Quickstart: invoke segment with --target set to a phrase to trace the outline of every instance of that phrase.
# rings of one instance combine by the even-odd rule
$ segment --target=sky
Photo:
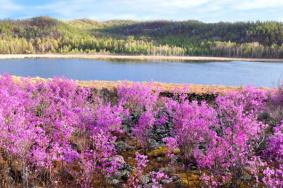
[[[277,21],[283,21],[283,0],[0,0],[0,19],[4,19],[8,18],[15,19],[21,19],[39,16],[48,16],[64,20],[87,18],[103,21],[104,20],[122,19],[139,20],[198,20],[206,22],[211,22],[228,21],[232,22],[239,21],[264,21],[268,20]]]

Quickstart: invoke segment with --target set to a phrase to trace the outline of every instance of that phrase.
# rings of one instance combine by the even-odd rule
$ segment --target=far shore
[[[239,61],[260,62],[283,62],[283,59],[279,59],[253,58],[242,58],[220,57],[198,56],[168,56],[136,55],[112,55],[92,54],[0,54],[0,59],[14,59],[35,58],[64,58],[69,59],[67,58],[89,59],[95,59],[116,60],[144,60],[148,61],[152,60],[169,61]]]

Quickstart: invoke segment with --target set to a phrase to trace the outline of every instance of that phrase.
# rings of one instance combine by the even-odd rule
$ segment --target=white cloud
[[[21,6],[14,3],[10,0],[0,0],[0,16],[6,18],[4,17],[9,17],[11,12],[18,11],[19,11],[23,8]]]
[[[224,20],[224,21],[247,20],[264,20],[271,19],[278,20],[282,17],[283,7],[283,0],[53,0],[43,5],[26,5],[19,5],[10,0],[0,0],[0,17],[29,17],[43,15],[58,17],[62,19],[83,18],[91,18],[100,20],[113,19],[137,19],[141,20],[146,19],[165,19],[174,20],[197,19],[210,22]]]
[[[51,12],[59,16],[64,18],[85,17],[94,17],[105,20],[106,19],[164,19],[178,19],[178,11],[188,11],[189,14],[201,9],[202,6],[209,4],[211,0],[145,0],[106,0],[102,1],[94,0],[61,0],[47,5],[34,7],[39,11],[46,12]],[[215,6],[215,4],[210,4],[212,5],[208,8],[213,11],[221,9],[219,6]]]
[[[281,0],[255,0],[243,1],[243,0],[236,3],[235,4],[235,8],[239,10],[251,10],[255,9],[272,8],[276,8],[281,6],[282,8],[283,4],[283,1]]]
[[[16,10],[22,7],[16,4],[12,2],[14,1],[8,0],[0,0],[0,1],[1,7],[0,5],[1,10],[8,10],[6,11]]]
[[[155,8],[176,8],[191,8],[199,6],[204,4],[205,3],[209,2],[209,0],[139,0],[133,1],[129,0],[125,0],[124,3],[127,4],[136,4],[136,6],[139,5],[140,7]]]

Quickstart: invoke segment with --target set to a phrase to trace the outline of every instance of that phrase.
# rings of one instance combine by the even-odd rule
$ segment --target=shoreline
[[[283,64],[283,59],[279,59],[253,58],[242,58],[220,57],[198,56],[156,56],[148,55],[150,56],[142,55],[113,55],[91,54],[0,54],[0,59],[15,59],[36,58],[46,58],[55,59],[59,58],[66,59],[90,59],[111,60],[144,60],[151,61],[149,60],[170,61],[239,61],[260,62],[282,62]]]
[[[139,83],[145,85],[151,85],[152,88],[158,88],[161,90],[159,91],[167,92],[171,92],[177,89],[177,90],[186,91],[187,93],[204,94],[214,94],[219,93],[219,94],[233,91],[237,91],[241,90],[246,87],[244,86],[235,86],[215,85],[193,84],[183,84],[175,83],[153,82],[144,82],[122,81],[115,81],[93,80],[87,81],[79,80],[73,80],[75,83],[82,87],[93,88],[98,90],[109,89],[111,89],[109,90],[115,89],[120,85],[124,83],[125,84],[131,85],[135,83]],[[52,80],[52,78],[30,77],[24,77],[12,75],[13,79],[16,81],[20,79],[25,78],[29,79],[34,82],[41,81],[45,81]],[[272,90],[275,88],[263,87],[254,87],[261,90]]]

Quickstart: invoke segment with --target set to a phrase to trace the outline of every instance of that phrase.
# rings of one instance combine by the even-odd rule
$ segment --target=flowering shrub
[[[169,176],[167,175],[163,172],[161,171],[157,171],[159,172],[151,172],[150,174],[150,178],[152,182],[152,183],[151,187],[153,188],[157,188],[162,187],[163,183],[163,182],[167,184],[171,182],[172,181],[171,178],[167,177]]]
[[[148,161],[148,157],[147,156],[136,153],[135,156],[135,166],[134,171],[132,175],[129,179],[127,186],[133,187],[135,188],[148,187],[146,186],[153,188],[161,188],[163,184],[168,184],[172,181],[170,177],[163,172],[161,171],[152,171],[148,173],[150,174],[144,174],[145,169],[147,166]],[[146,179],[146,181],[143,181],[142,178]]]
[[[117,87],[117,93],[119,100],[119,102],[123,104],[133,112],[142,112],[146,110],[152,110],[154,106],[155,106],[159,96],[159,91],[158,87],[154,92],[151,85],[135,84],[128,84],[126,83]]]
[[[266,126],[257,120],[258,115],[263,109],[266,96],[264,92],[260,92],[251,88],[247,88],[239,92],[232,92],[225,95],[217,97],[215,101],[215,107],[209,105],[203,102],[199,104],[197,101],[190,102],[183,99],[178,102],[173,100],[167,103],[167,108],[173,120],[174,129],[173,130],[178,146],[181,150],[181,158],[186,166],[186,170],[190,170],[190,166],[196,165],[201,169],[207,169],[212,174],[202,174],[202,180],[208,185],[214,187],[223,184],[227,184],[227,179],[230,179],[230,183],[236,183],[242,176],[245,170],[249,171],[253,168],[246,168],[251,162],[251,156],[255,156],[255,148],[258,144]],[[164,140],[168,147],[170,152],[174,146],[172,137]]]
[[[209,107],[206,103],[201,103],[200,105],[195,101],[191,103],[187,101],[182,101],[180,102],[172,101],[167,104],[168,111],[173,120],[174,129],[171,131],[174,131],[173,135],[176,135],[176,140],[178,145],[181,149],[182,154],[183,158],[186,162],[191,162],[196,159],[200,166],[206,166],[206,162],[199,157],[195,155],[202,155],[203,151],[202,149],[205,148],[209,149],[215,140],[213,139],[216,135],[212,128],[217,122],[216,115],[214,109]],[[168,143],[169,139],[167,139],[167,144]]]
[[[283,164],[283,121],[280,125],[273,128],[274,130],[274,134],[270,136],[269,137],[267,140],[267,146],[264,152],[265,152],[265,157],[269,159],[271,161],[275,161],[278,163],[279,163]]]
[[[162,187],[166,186],[213,187],[235,187],[244,185],[250,187],[255,185],[259,187],[282,187],[283,155],[283,123],[278,121],[283,119],[278,112],[274,121],[261,121],[263,113],[269,114],[268,118],[273,118],[274,110],[281,106],[281,90],[269,92],[249,87],[237,91],[221,94],[208,103],[204,101],[189,101],[184,94],[178,92],[178,97],[171,97],[160,96],[160,92],[149,84],[133,84],[123,83],[117,89],[115,100],[105,100],[105,96],[93,93],[91,89],[78,86],[74,81],[56,78],[48,81],[33,81],[29,79],[21,79],[15,80],[9,75],[0,76],[0,187],[7,187],[68,187]]]
[[[135,155],[135,164],[134,171],[131,177],[129,178],[127,186],[128,184],[131,187],[140,187],[141,183],[140,180],[147,165],[148,161],[147,156],[141,154],[137,152]]]
[[[263,181],[267,186],[273,188],[282,187],[283,181],[283,166],[281,163],[278,168],[271,168],[267,167],[263,172],[264,176]]]

